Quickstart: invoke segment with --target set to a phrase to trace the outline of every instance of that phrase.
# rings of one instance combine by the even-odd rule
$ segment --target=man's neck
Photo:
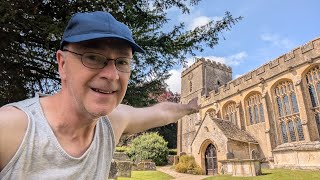
[[[60,144],[66,152],[72,156],[77,157],[81,156],[89,147],[94,137],[95,127],[97,123],[98,119],[91,119],[87,115],[79,113],[75,106],[69,103],[72,102],[65,97],[64,97],[62,93],[58,93],[54,95],[46,97],[39,99],[44,112],[46,118]]]

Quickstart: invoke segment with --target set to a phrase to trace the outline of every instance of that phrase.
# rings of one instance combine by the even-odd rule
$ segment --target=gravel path
[[[172,166],[160,166],[162,167],[157,167],[157,170],[167,174],[174,177],[174,179],[181,180],[201,180],[207,177],[208,177],[210,176],[204,175],[193,175],[189,174],[181,173],[176,172],[174,169],[171,169]]]

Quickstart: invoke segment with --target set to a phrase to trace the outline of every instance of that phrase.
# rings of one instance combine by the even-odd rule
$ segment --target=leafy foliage
[[[0,3],[0,69],[1,73],[0,80],[0,95],[1,99],[0,106],[9,102],[20,100],[32,96],[36,92],[53,93],[59,90],[60,86],[59,76],[57,72],[57,64],[55,58],[55,53],[59,46],[60,40],[65,27],[72,14],[76,12],[84,12],[98,10],[108,11],[118,19],[126,24],[133,30],[133,34],[138,44],[142,46],[147,52],[145,55],[135,54],[134,59],[135,68],[133,68],[126,96],[123,102],[124,103],[136,106],[144,106],[155,103],[157,100],[149,98],[150,94],[157,95],[161,94],[166,88],[165,80],[169,77],[169,70],[178,63],[184,63],[187,54],[195,55],[195,51],[202,51],[204,46],[214,47],[218,43],[219,35],[222,31],[227,30],[242,17],[233,18],[231,14],[227,11],[222,21],[210,22],[206,25],[197,28],[193,30],[185,30],[185,25],[182,23],[175,25],[165,33],[161,29],[167,24],[169,20],[166,15],[166,10],[175,7],[179,9],[184,13],[189,13],[188,5],[191,6],[197,5],[200,0],[132,0],[98,0],[94,1],[86,0],[54,0],[1,0]]]
[[[174,166],[175,170],[178,172],[182,173],[199,174],[197,175],[203,174],[202,168],[198,165],[197,165],[193,156],[183,155],[179,158],[179,163]]]
[[[139,136],[133,140],[131,145],[128,151],[127,152],[128,156],[134,161],[138,161],[151,159],[157,165],[164,165],[167,163],[167,159],[168,151],[167,143],[158,133],[154,132],[150,133],[145,133]]]

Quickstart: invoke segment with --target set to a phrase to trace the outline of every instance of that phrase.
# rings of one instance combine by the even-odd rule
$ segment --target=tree
[[[135,138],[132,142],[132,143],[127,152],[128,156],[130,157],[132,161],[137,162],[142,160],[146,160],[151,159],[157,165],[164,165],[167,163],[167,159],[168,151],[167,143],[158,133],[154,132],[150,133],[145,133]]]
[[[0,80],[0,90],[1,100],[0,105],[19,100],[32,96],[38,91],[46,93],[52,93],[58,91],[60,83],[57,71],[57,64],[55,58],[55,52],[58,48],[63,31],[71,15],[77,12],[83,12],[97,10],[107,11],[114,15],[118,20],[123,22],[129,26],[133,31],[134,36],[138,44],[142,46],[147,52],[145,55],[134,54],[134,65],[126,96],[123,103],[136,106],[143,106],[155,103],[157,100],[146,98],[151,94],[161,94],[166,88],[165,80],[169,77],[168,71],[177,63],[185,64],[185,59],[188,54],[195,55],[195,51],[202,51],[204,46],[208,46],[212,48],[218,44],[219,36],[224,30],[227,30],[242,17],[233,18],[231,14],[227,11],[222,21],[210,22],[206,25],[197,28],[193,30],[185,30],[183,23],[177,24],[170,30],[166,32],[161,31],[163,26],[169,21],[166,15],[166,10],[176,7],[184,13],[189,13],[188,2],[190,6],[196,5],[201,0],[129,0],[98,0],[94,1],[88,0],[0,0],[0,69],[1,73]]]
[[[160,127],[153,128],[149,130],[147,131],[149,132],[158,132],[168,143],[168,148],[173,149],[177,147],[177,123],[173,123]],[[169,90],[170,91],[166,91],[162,94],[156,98],[158,102],[163,102],[167,101],[170,102],[174,102],[179,103],[180,101],[180,94],[176,93],[173,93],[173,92]]]

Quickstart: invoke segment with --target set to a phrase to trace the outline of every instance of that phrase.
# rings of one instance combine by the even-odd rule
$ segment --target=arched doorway
[[[205,156],[205,162],[206,174],[209,175],[213,175],[218,173],[217,157],[216,150],[213,144],[209,144],[207,148],[206,147]]]

